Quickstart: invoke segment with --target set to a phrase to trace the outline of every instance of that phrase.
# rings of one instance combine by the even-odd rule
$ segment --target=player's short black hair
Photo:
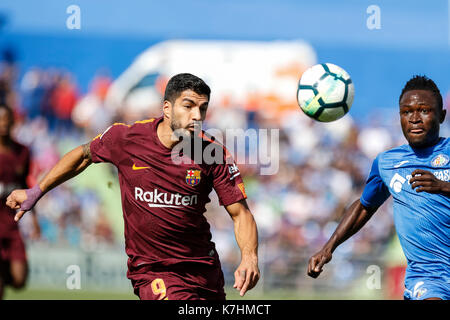
[[[427,90],[432,92],[436,99],[437,104],[439,109],[443,109],[443,99],[439,89],[434,81],[425,76],[415,75],[408,81],[402,90],[399,100],[400,101],[402,97],[407,91],[416,90]]]
[[[181,73],[172,77],[169,81],[166,87],[164,96],[164,100],[170,101],[172,104],[180,96],[183,91],[187,90],[191,90],[200,95],[206,95],[209,101],[211,91],[210,88],[203,80],[196,76],[188,73]]]

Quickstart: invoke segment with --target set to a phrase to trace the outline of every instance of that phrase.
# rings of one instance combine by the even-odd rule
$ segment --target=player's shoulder
[[[132,124],[129,126],[132,128],[139,128],[147,126],[154,123],[156,119],[157,118],[150,118],[148,119],[140,120],[136,121]]]
[[[450,148],[450,138],[448,137],[442,137],[440,142],[439,145],[440,148],[446,149],[446,150]]]
[[[382,162],[385,161],[396,160],[403,157],[407,156],[411,154],[411,149],[409,145],[407,144],[402,144],[404,145],[397,146],[382,152],[378,154],[377,159]]]
[[[105,137],[109,139],[114,139],[121,135],[125,129],[130,127],[130,125],[124,124],[126,123],[117,122],[112,124],[108,127],[101,133],[96,136],[92,139],[92,142],[104,140],[104,136]]]
[[[221,164],[225,162],[225,163],[230,164],[235,162],[231,154],[223,143],[214,136],[202,130],[198,133],[197,137],[202,139],[202,146],[203,150],[208,147],[208,155],[215,157],[217,157],[216,161],[212,162],[217,164],[217,163]]]
[[[409,162],[411,160],[410,158],[413,154],[412,150],[408,144],[404,144],[387,150],[382,152],[378,154],[374,160],[374,164],[377,164],[378,168],[380,172],[386,169],[391,169]]]
[[[129,133],[135,135],[143,135],[148,136],[149,130],[153,129],[152,128],[155,124],[157,119],[155,118],[150,118],[148,119],[140,120],[136,121],[128,126],[127,133]]]
[[[417,159],[417,155],[414,151],[409,144],[404,144],[379,153],[375,160],[378,161],[379,165],[391,166],[396,165],[403,162],[411,161]],[[448,150],[450,147],[450,138],[440,138],[439,142],[434,146],[432,150],[430,149],[426,151],[426,154],[431,156],[436,153],[443,153],[447,154]]]
[[[97,136],[92,140],[94,140],[98,138],[102,138],[105,134],[109,133],[109,135],[117,136],[118,135],[124,137],[128,134],[131,134],[135,136],[140,134],[144,135],[148,135],[148,126],[152,124],[155,120],[155,118],[150,118],[152,119],[138,120],[131,124],[120,122],[116,122],[111,125],[102,133]]]
[[[197,137],[201,138],[204,143],[208,145],[209,144],[216,144],[223,147],[225,146],[219,141],[218,141],[216,137],[203,130],[202,130],[198,133]]]
[[[204,148],[211,145],[222,150],[225,158],[231,157],[231,155],[225,145],[214,136],[202,130],[201,131],[198,135],[198,137],[202,139],[203,148]]]

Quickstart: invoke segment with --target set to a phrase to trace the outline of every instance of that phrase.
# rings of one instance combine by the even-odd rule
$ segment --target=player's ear
[[[172,103],[169,101],[168,100],[164,100],[163,105],[163,110],[164,118],[171,119],[172,107]]]
[[[440,123],[442,124],[444,122],[446,114],[446,109],[442,109],[440,113]]]

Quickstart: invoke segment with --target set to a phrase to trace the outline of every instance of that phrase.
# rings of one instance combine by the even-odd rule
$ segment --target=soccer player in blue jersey
[[[443,107],[443,101],[439,90],[433,81],[424,76],[416,76],[407,82],[401,93],[399,100],[401,127],[408,144],[380,153],[375,159],[362,196],[347,209],[342,220],[333,234],[321,250],[310,258],[307,273],[314,278],[318,277],[324,265],[332,259],[332,254],[338,246],[362,228],[388,197],[392,195],[394,202],[394,221],[396,230],[407,261],[404,298],[408,300],[439,299],[449,300],[450,296],[450,163],[450,139],[439,136],[440,125],[445,119],[446,111]]]

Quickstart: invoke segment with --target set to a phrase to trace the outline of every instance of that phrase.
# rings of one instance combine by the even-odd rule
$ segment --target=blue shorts
[[[412,277],[405,279],[405,285],[404,300],[423,300],[429,298],[439,298],[445,300],[450,300],[450,284],[443,279],[415,277]]]

